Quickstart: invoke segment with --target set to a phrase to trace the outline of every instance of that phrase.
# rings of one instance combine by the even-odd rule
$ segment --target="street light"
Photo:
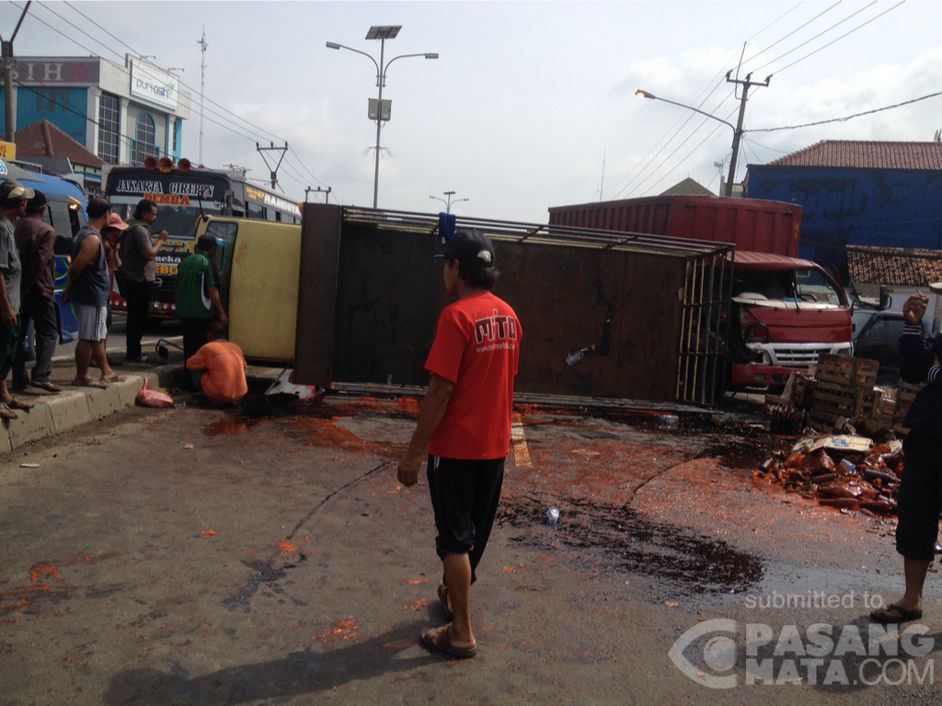
[[[380,40],[381,46],[379,61],[368,53],[334,42],[326,42],[327,49],[344,49],[365,56],[371,60],[376,70],[378,93],[376,109],[376,134],[373,203],[373,208],[377,208],[380,143],[380,137],[382,121],[389,119],[389,113],[384,117],[384,109],[382,95],[386,79],[386,73],[390,65],[395,61],[402,58],[421,57],[428,59],[438,59],[440,54],[432,52],[398,55],[384,63],[384,56],[385,40],[394,39],[398,34],[402,26],[371,26],[365,38],[369,40]]]
[[[739,127],[735,126],[731,123],[710,113],[708,113],[695,107],[657,96],[643,89],[638,89],[635,93],[636,96],[653,100],[657,100],[687,109],[715,120],[724,124],[731,128],[733,132],[732,149],[731,161],[726,185],[724,191],[726,196],[732,196],[732,191],[734,180],[740,142],[742,133],[741,122]],[[740,122],[742,119],[742,111],[740,114]]]
[[[447,198],[447,200],[433,195],[429,195],[430,199],[438,200],[446,205],[446,213],[451,213],[451,206],[457,203],[470,201],[469,198],[452,199],[456,192],[452,190],[443,192],[443,193]]]

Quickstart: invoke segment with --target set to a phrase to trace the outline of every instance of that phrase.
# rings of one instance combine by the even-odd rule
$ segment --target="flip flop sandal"
[[[13,420],[18,418],[18,415],[4,403],[0,403],[0,419]]]
[[[108,385],[107,382],[102,381],[98,380],[87,379],[85,380],[73,380],[71,384],[74,386],[83,387],[89,387],[101,389],[106,389]]]
[[[21,400],[14,396],[6,404],[10,409],[27,411],[33,408],[34,404],[30,402],[26,402]]]
[[[61,392],[61,388],[57,385],[47,380],[42,380],[44,381],[32,382],[31,381],[30,385],[37,388],[42,389],[48,392],[56,393]]]
[[[874,621],[883,624],[898,624],[921,619],[923,614],[922,610],[907,610],[895,604],[890,604],[885,608],[872,611],[869,617]]]
[[[101,379],[106,383],[118,383],[126,381],[126,377],[118,374],[108,377]]]
[[[432,629],[428,630],[421,635],[421,642],[427,647],[451,656],[463,659],[474,657],[476,654],[476,646],[470,647],[461,647],[453,645],[448,639],[448,632],[447,627],[440,629]]]
[[[453,614],[448,603],[447,587],[443,582],[438,585],[437,594],[445,615],[448,620],[452,620]]]

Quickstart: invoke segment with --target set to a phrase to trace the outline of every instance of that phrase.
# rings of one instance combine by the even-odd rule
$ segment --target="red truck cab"
[[[808,369],[822,352],[852,356],[852,313],[844,290],[826,271],[813,262],[797,259],[802,213],[801,205],[770,200],[705,196],[663,196],[550,207],[550,224],[654,234],[731,243],[736,246],[731,312],[735,318],[729,328],[730,387],[783,385],[792,371]]]
[[[783,385],[792,371],[806,369],[816,362],[820,354],[853,355],[851,307],[843,289],[826,270],[811,261],[768,253],[736,250],[731,313],[740,323],[730,329],[731,387]]]

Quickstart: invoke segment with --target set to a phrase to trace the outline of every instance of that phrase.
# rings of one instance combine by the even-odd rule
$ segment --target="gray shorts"
[[[76,303],[74,309],[79,326],[79,332],[78,336],[80,340],[96,342],[105,340],[107,336],[107,306],[98,306]]]

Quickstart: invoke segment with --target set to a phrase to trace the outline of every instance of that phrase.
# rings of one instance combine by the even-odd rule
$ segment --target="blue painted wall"
[[[17,92],[17,109],[16,128],[23,128],[42,120],[48,120],[81,144],[85,146],[87,123],[88,93],[86,88],[18,87]],[[6,130],[5,113],[0,109],[0,136]],[[0,106],[5,101],[4,92],[0,87]]]
[[[799,255],[818,262],[831,264],[844,274],[846,268],[845,245],[852,244],[933,249],[942,249],[942,172],[910,170],[792,167],[768,165],[750,165],[747,188],[748,197],[779,200],[803,205],[803,216]]]

